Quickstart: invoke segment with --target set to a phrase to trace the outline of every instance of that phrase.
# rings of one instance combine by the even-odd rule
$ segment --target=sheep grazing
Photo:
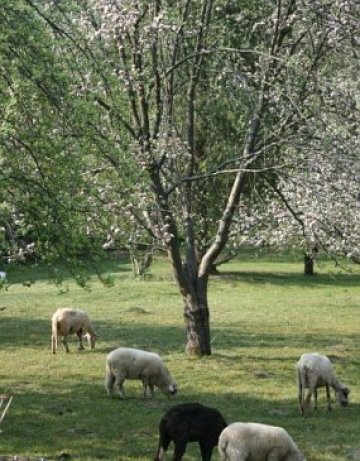
[[[303,417],[306,410],[310,407],[312,394],[314,397],[314,408],[317,409],[317,388],[326,386],[327,406],[328,410],[331,410],[330,386],[335,390],[336,399],[340,406],[346,406],[348,403],[348,397],[350,390],[347,386],[343,384],[336,378],[332,368],[332,365],[328,357],[315,353],[307,353],[302,355],[296,365],[298,381],[298,397],[301,414]],[[305,399],[305,390],[306,388],[309,390]]]
[[[173,461],[180,461],[185,453],[188,442],[198,442],[201,450],[202,461],[210,461],[213,449],[217,444],[220,433],[226,426],[226,422],[221,414],[218,410],[204,406],[198,403],[186,403],[171,407],[161,419],[159,426],[159,446],[155,457],[155,461],[162,461],[165,453],[171,441],[174,441],[174,454]]]
[[[109,353],[106,359],[106,370],[105,387],[109,396],[113,395],[114,385],[118,388],[120,397],[125,400],[125,394],[123,384],[126,379],[134,380],[139,378],[143,384],[143,397],[147,398],[147,389],[150,388],[150,396],[154,398],[154,385],[167,395],[173,395],[177,393],[177,385],[164,364],[160,356],[154,353],[136,349],[121,347]]]
[[[60,308],[52,315],[52,353],[56,355],[57,348],[58,336],[62,336],[62,342],[65,348],[66,352],[70,352],[67,343],[67,336],[73,334],[77,335],[79,343],[79,350],[84,350],[82,339],[85,335],[91,348],[95,348],[95,342],[98,337],[94,329],[86,312],[80,309],[68,308]]]
[[[236,422],[226,427],[220,435],[219,439],[218,448],[222,461],[245,461],[249,460],[254,461],[306,461],[295,443],[286,430],[280,427],[256,423],[250,423]]]

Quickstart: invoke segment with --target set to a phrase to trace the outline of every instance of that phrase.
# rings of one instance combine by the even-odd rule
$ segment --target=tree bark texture
[[[197,355],[201,356],[206,355],[211,355],[210,330],[210,315],[208,307],[199,305],[197,309],[194,309],[190,306],[186,305],[184,308],[184,317],[187,333],[187,337],[186,352],[190,355]]]

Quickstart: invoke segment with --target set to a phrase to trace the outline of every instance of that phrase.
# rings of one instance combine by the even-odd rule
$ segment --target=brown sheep
[[[66,352],[70,352],[67,343],[67,336],[73,334],[77,335],[79,343],[79,350],[83,350],[82,337],[86,336],[91,348],[95,348],[95,342],[98,337],[94,329],[86,312],[82,310],[73,308],[60,308],[52,315],[52,353],[56,355],[57,348],[58,336],[62,336],[62,342],[65,348]]]

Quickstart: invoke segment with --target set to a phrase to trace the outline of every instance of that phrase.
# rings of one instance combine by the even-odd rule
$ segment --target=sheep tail
[[[218,449],[222,460],[226,460],[227,458],[227,452],[228,441],[223,439],[220,439],[218,445]]]
[[[115,376],[113,372],[112,371],[110,364],[106,364],[106,371],[105,384],[105,388],[109,396],[111,396],[113,393],[115,381]]]

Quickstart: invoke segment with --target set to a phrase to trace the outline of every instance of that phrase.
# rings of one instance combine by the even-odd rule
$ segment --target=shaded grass
[[[219,408],[228,422],[248,420],[283,426],[287,429],[310,460],[319,461],[360,459],[360,396],[358,383],[360,378],[359,310],[360,304],[360,273],[345,274],[324,263],[318,268],[319,274],[313,278],[303,277],[301,263],[290,258],[266,255],[258,257],[247,254],[243,258],[224,267],[222,274],[211,279],[209,297],[211,312],[213,356],[201,358],[188,357],[184,354],[185,338],[181,301],[166,262],[160,259],[154,265],[152,279],[143,283],[133,280],[130,266],[124,261],[110,261],[104,267],[113,275],[114,285],[106,288],[94,279],[90,291],[84,291],[64,276],[68,291],[61,293],[48,281],[45,268],[20,268],[9,271],[9,290],[0,292],[0,305],[7,309],[0,312],[0,393],[11,393],[15,398],[1,426],[0,441],[0,454],[43,456],[54,458],[66,452],[72,459],[82,461],[96,459],[139,461],[153,459],[157,444],[157,427],[161,415],[174,403],[197,401]],[[109,351],[122,345],[152,350],[162,355],[180,387],[179,395],[171,400],[157,392],[155,400],[142,401],[140,382],[125,382],[128,400],[108,399],[103,388],[105,357]],[[302,420],[298,413],[294,366],[301,352],[315,350],[330,355],[339,378],[351,387],[351,405],[347,408],[327,412],[324,393],[319,391],[319,411]],[[94,351],[77,352],[75,340],[69,341],[71,353],[66,355],[61,348],[55,357],[50,352],[50,317],[57,307],[74,306],[88,310],[101,337]],[[199,460],[199,448],[191,444],[184,459],[190,461]],[[36,282],[29,287],[23,286],[30,280]],[[212,459],[220,459],[215,451]]]

